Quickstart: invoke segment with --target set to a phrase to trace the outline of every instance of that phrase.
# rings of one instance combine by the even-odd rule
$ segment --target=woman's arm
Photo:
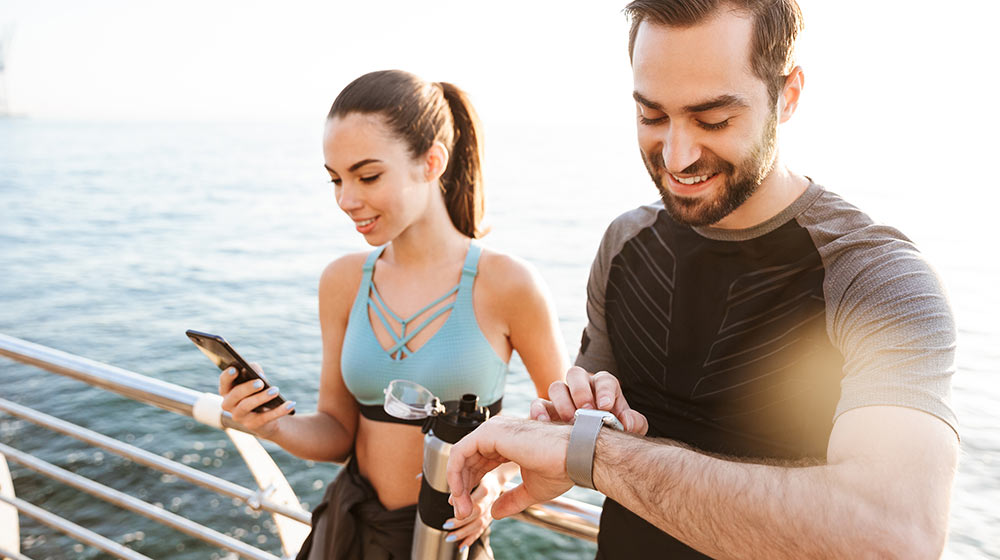
[[[319,287],[319,315],[322,335],[323,351],[319,396],[316,413],[288,416],[284,409],[257,414],[252,411],[264,397],[263,393],[245,395],[254,389],[241,385],[229,390],[225,386],[225,378],[220,384],[224,397],[223,408],[232,412],[235,420],[255,432],[258,436],[273,441],[290,453],[304,459],[323,461],[344,461],[353,448],[359,411],[357,403],[344,384],[340,369],[340,356],[350,308],[359,285],[364,254],[344,256],[328,265],[321,277]]]
[[[514,350],[518,352],[534,384],[539,397],[547,399],[549,386],[554,382],[564,380],[570,364],[558,323],[558,317],[547,286],[536,269],[526,262],[505,256],[500,264],[507,270],[500,272],[501,307],[504,311],[508,329],[508,337]]]

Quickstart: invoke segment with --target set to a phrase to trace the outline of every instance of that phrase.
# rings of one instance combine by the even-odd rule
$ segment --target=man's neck
[[[805,177],[794,173],[788,170],[777,157],[772,170],[751,197],[738,208],[721,220],[710,226],[722,229],[746,229],[762,223],[775,216],[790,205],[803,194],[808,187],[810,181]]]

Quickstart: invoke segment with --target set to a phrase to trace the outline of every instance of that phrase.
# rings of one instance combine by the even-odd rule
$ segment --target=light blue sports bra
[[[508,364],[498,356],[481,331],[474,313],[472,292],[482,248],[470,242],[459,284],[408,318],[401,318],[385,305],[372,280],[375,263],[384,250],[384,246],[373,251],[364,263],[361,283],[350,313],[341,351],[341,370],[344,382],[361,406],[362,415],[375,420],[394,421],[382,409],[384,398],[383,390],[394,379],[405,379],[419,383],[443,401],[458,400],[465,393],[477,394],[481,406],[498,405],[503,393]],[[450,315],[436,333],[417,350],[411,351],[406,345],[434,319],[450,310]],[[383,349],[373,331],[368,310],[370,306],[395,341],[390,349]],[[390,325],[386,314],[401,326],[402,332],[397,334]],[[427,318],[414,325],[415,320],[430,309],[435,309]],[[456,298],[445,306],[440,304],[457,292]]]

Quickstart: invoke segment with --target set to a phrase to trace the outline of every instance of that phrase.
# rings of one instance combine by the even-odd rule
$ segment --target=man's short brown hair
[[[787,76],[794,66],[794,47],[797,36],[803,27],[801,10],[795,0],[634,0],[627,5],[624,11],[631,21],[628,49],[631,60],[638,29],[642,22],[673,27],[689,27],[704,21],[719,10],[727,8],[750,15],[753,22],[753,36],[750,48],[750,65],[753,73],[763,81],[767,88],[771,103],[775,103]]]

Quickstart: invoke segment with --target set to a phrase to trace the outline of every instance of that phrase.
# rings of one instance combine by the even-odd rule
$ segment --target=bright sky
[[[362,2],[328,1],[253,2],[249,1],[0,0],[0,31],[14,24],[14,41],[7,60],[6,83],[11,110],[28,116],[81,119],[286,120],[322,118],[338,90],[363,72],[392,67],[407,69],[428,79],[452,81],[469,91],[485,123],[551,124],[551,134],[559,136],[559,123],[634,126],[623,1],[551,0],[480,2],[458,0]],[[867,180],[899,182],[901,191],[940,198],[948,211],[973,211],[986,221],[999,198],[995,171],[986,173],[990,187],[970,183],[970,164],[994,160],[1000,119],[993,107],[1000,80],[995,69],[1000,40],[993,26],[1000,18],[1000,1],[958,0],[950,4],[926,0],[799,0],[807,20],[799,51],[807,85],[798,114],[783,130],[782,154],[801,169],[822,169],[843,184]],[[969,209],[963,191],[988,202]]]

